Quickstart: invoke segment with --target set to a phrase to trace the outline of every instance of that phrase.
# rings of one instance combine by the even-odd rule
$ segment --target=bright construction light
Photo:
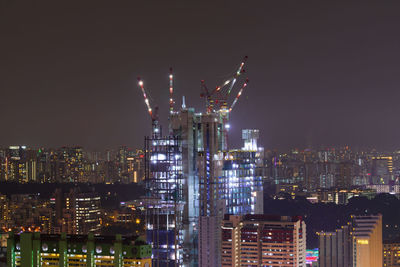
[[[166,155],[164,154],[159,153],[159,154],[152,155],[151,158],[152,161],[159,160],[163,161],[166,160]]]
[[[139,81],[139,85],[142,86],[143,85],[143,81]]]
[[[169,75],[169,78],[172,79],[173,77],[173,75]]]
[[[230,124],[226,124],[225,127],[226,129],[230,129]]]

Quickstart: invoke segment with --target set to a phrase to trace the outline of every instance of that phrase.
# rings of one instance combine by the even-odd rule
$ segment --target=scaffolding
[[[147,241],[152,245],[153,253],[153,266],[158,267],[164,267],[181,266],[183,259],[183,235],[182,222],[184,202],[183,197],[182,153],[182,148],[180,138],[172,136],[162,137],[153,136],[145,138],[145,165],[146,199],[146,207]]]

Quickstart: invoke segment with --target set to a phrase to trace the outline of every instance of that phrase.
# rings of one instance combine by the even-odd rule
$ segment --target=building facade
[[[348,224],[340,229],[338,229],[334,232],[321,232],[317,233],[319,237],[319,267],[333,267],[350,266],[351,260],[352,255],[350,230]]]
[[[273,267],[284,266],[295,266],[306,267],[306,226],[301,217],[280,216],[266,215],[246,215],[242,216],[236,215],[225,215],[222,226],[221,266],[269,266]]]
[[[353,242],[352,246],[353,262],[353,267],[357,267],[360,266],[365,267],[369,267],[382,266],[383,260],[382,226],[382,218],[381,214],[376,216],[352,216],[352,234]]]
[[[393,240],[389,241],[384,241],[383,246],[383,266],[386,267],[399,267],[400,265],[400,240]]]
[[[64,234],[58,235],[49,235],[41,234],[37,233],[23,233],[19,235],[11,234],[7,242],[7,266],[11,267],[20,266],[30,266],[34,267],[45,266],[78,266],[82,267],[86,266],[90,267],[101,266],[119,266],[148,267],[152,266],[151,259],[151,247],[141,240],[134,238],[124,238],[119,235],[113,237],[109,236],[79,235],[68,235]]]
[[[169,118],[169,136],[162,136],[158,122],[153,124],[152,137],[145,138],[145,181],[149,192],[147,202],[147,215],[148,242],[153,245],[153,266],[167,266],[178,263],[184,266],[221,266],[220,242],[221,230],[220,225],[225,213],[244,214],[263,213],[262,175],[258,169],[262,162],[263,151],[257,148],[258,130],[245,130],[244,135],[244,148],[240,150],[228,150],[227,139],[227,118],[218,112],[196,113],[193,108],[187,108],[183,105],[181,110],[172,112]],[[177,158],[178,162],[168,160],[168,154],[159,144],[158,140],[175,139],[179,140],[179,144],[174,149],[178,151]],[[165,220],[155,219],[163,212],[168,214],[167,219],[178,221],[175,232],[163,241],[159,237],[169,235],[159,231],[168,229],[162,225]],[[165,198],[156,192],[161,185],[166,192],[167,188],[180,188],[170,205],[170,212],[162,203]],[[175,246],[165,245],[166,240],[177,240],[179,254],[167,252],[157,257],[157,253]],[[179,180],[174,182],[175,173],[171,176],[169,172],[172,168],[179,169]],[[156,240],[160,240],[160,245],[156,245]],[[168,227],[169,231],[176,228]],[[165,259],[163,264],[161,258]],[[172,184],[177,182],[177,186]]]
[[[382,266],[383,262],[382,229],[382,216],[380,215],[375,216],[369,215],[363,216],[351,216],[350,222],[346,225],[334,232],[321,232],[317,233],[319,236],[319,267],[337,267],[342,266],[365,267]]]
[[[244,147],[240,150],[231,150],[223,153],[223,163],[222,174],[220,178],[220,195],[225,201],[225,213],[237,215],[254,214],[263,214],[263,148],[257,146],[257,141],[259,133],[258,130],[252,129],[253,130],[247,129],[242,131],[242,137],[244,141]]]
[[[146,234],[148,243],[152,245],[153,255],[153,265],[157,267],[180,266],[183,264],[183,238],[182,223],[184,203],[182,192],[183,185],[182,174],[182,156],[180,143],[180,139],[176,137],[161,137],[159,134],[145,139],[145,170],[147,195],[145,200],[146,210]]]

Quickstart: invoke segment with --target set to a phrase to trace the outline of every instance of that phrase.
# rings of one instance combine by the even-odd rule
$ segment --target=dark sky
[[[261,142],[267,149],[327,145],[373,146],[379,148],[400,149],[399,97],[400,73],[400,1],[266,1],[22,1],[0,0],[0,145],[21,144],[40,146],[82,145],[91,149],[100,149],[124,145],[142,148],[143,138],[150,130],[150,121],[140,91],[136,85],[136,77],[141,76],[145,81],[148,92],[160,107],[165,127],[168,107],[168,67],[174,66],[177,104],[181,104],[181,95],[186,95],[187,105],[204,110],[204,100],[199,97],[201,79],[205,79],[211,88],[234,72],[244,55],[249,55],[246,71],[251,82],[231,114],[231,129],[233,144],[240,144],[240,132],[242,128],[260,128]]]

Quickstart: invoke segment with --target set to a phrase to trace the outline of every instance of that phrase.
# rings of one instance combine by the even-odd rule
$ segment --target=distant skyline
[[[88,1],[80,2],[28,1],[24,3],[5,0],[0,3],[0,147],[19,144],[37,147],[54,147],[79,145],[94,151],[124,145],[142,149],[145,135],[149,135],[151,123],[141,93],[136,84],[136,77],[142,77],[151,98],[159,107],[165,134],[167,132],[168,90],[168,70],[172,65],[175,75],[176,107],[180,107],[182,95],[186,95],[186,105],[204,113],[204,99],[200,98],[200,80],[205,79],[209,87],[213,87],[231,75],[245,55],[249,56],[245,73],[251,81],[231,114],[230,147],[241,147],[241,129],[252,128],[260,129],[260,144],[267,149],[280,149],[344,145],[395,150],[400,148],[400,126],[398,119],[400,112],[400,38],[398,31],[400,24],[400,2],[376,1],[361,2],[281,1],[165,1]]]

